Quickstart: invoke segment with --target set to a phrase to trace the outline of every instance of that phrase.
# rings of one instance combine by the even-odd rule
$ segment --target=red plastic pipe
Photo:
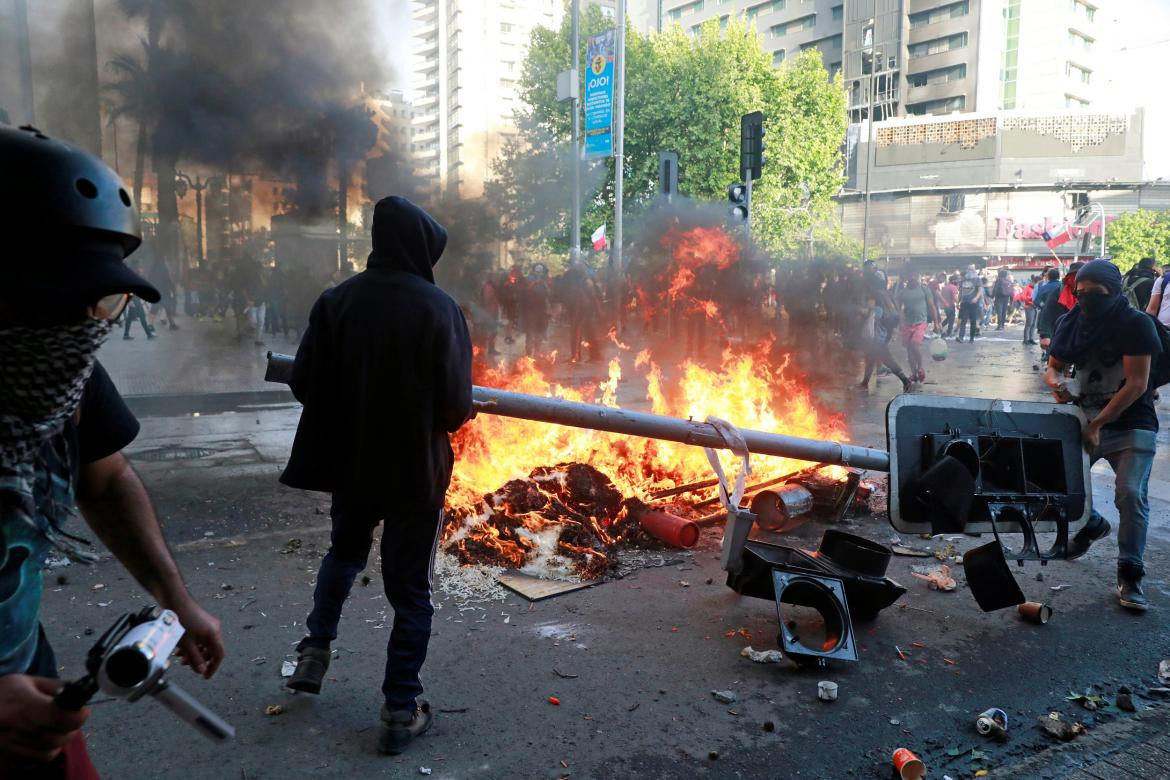
[[[660,509],[650,508],[641,511],[637,514],[637,518],[642,528],[657,539],[671,546],[683,548],[691,548],[697,543],[699,536],[699,527],[695,522],[682,518]]]

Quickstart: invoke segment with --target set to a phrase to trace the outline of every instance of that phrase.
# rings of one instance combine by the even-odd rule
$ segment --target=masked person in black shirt
[[[433,566],[454,456],[448,438],[472,416],[471,347],[468,330],[459,306],[435,284],[432,269],[446,247],[447,231],[420,208],[404,198],[387,197],[375,205],[368,269],[324,292],[315,303],[293,367],[289,386],[304,408],[282,482],[293,487],[332,493],[332,546],[322,561],[295,672],[288,687],[318,694],[330,659],[330,644],[336,638],[343,604],[358,573],[366,566],[374,529],[385,520],[381,542],[384,588],[394,612],[385,668],[379,751],[396,755],[431,725],[430,704],[418,698],[423,690],[419,675],[426,657],[434,608],[431,600]]]
[[[90,712],[59,709],[52,699],[60,687],[55,657],[38,619],[43,585],[41,570],[50,553],[89,563],[97,557],[69,527],[78,506],[87,524],[154,598],[177,614],[186,631],[180,647],[185,662],[209,678],[224,656],[218,621],[199,607],[188,591],[166,545],[147,493],[120,450],[137,436],[138,425],[95,357],[131,293],[155,302],[160,294],[122,262],[140,243],[135,210],[117,175],[93,155],[30,128],[0,128],[0,227],[9,241],[0,260],[4,282],[0,289],[0,778],[97,778],[79,730]]]
[[[1149,606],[1141,585],[1144,572],[1143,558],[1149,517],[1148,486],[1158,428],[1150,377],[1152,363],[1162,351],[1155,325],[1148,315],[1131,307],[1122,290],[1122,276],[1117,266],[1101,258],[1087,263],[1076,273],[1076,305],[1059,321],[1051,341],[1046,379],[1058,401],[1077,403],[1089,419],[1082,436],[1093,462],[1105,458],[1115,473],[1115,505],[1119,511],[1118,548],[1118,597],[1122,607],[1144,612]],[[1094,508],[1089,523],[1072,539],[1070,559],[1082,556],[1093,542],[1109,534],[1110,525]],[[1076,378],[1071,382],[1062,376],[1067,365],[1077,366]]]

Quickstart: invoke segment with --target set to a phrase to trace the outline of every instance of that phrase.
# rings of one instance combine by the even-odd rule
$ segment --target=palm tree
[[[142,61],[127,53],[117,55],[107,63],[107,68],[116,75],[116,80],[105,87],[112,97],[108,113],[111,124],[123,117],[129,118],[137,124],[137,130],[133,184],[133,198],[135,204],[140,205],[144,176],[145,158],[148,142],[151,111],[149,95],[150,91],[149,79]]]

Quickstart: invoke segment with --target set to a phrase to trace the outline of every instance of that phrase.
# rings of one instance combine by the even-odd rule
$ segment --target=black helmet
[[[151,302],[159,301],[159,292],[122,262],[142,243],[137,211],[119,176],[99,158],[74,145],[55,139],[32,127],[15,128],[0,126],[0,230],[16,245],[15,254],[38,253],[37,261],[6,265],[3,272],[11,291],[88,301],[115,292],[131,292]]]
[[[61,238],[63,228],[68,239],[75,230],[84,238],[115,238],[123,249],[123,257],[134,251],[142,241],[137,211],[119,176],[99,158],[80,148],[49,136],[34,128],[26,126],[20,128],[0,127],[0,169],[3,173],[4,186],[0,188],[0,225],[9,236],[13,230],[25,235],[45,231],[43,238]]]

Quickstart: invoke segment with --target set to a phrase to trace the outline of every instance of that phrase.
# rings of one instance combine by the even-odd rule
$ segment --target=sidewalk
[[[180,329],[172,331],[163,326],[156,328],[156,339],[148,340],[138,325],[132,329],[133,341],[123,340],[121,327],[117,327],[99,353],[99,359],[110,374],[122,395],[178,395],[270,391],[275,387],[264,381],[266,351],[294,353],[297,342],[290,342],[282,336],[265,335],[266,345],[255,345],[250,335],[237,342],[235,322],[230,317],[219,322],[182,317],[178,322]]]

